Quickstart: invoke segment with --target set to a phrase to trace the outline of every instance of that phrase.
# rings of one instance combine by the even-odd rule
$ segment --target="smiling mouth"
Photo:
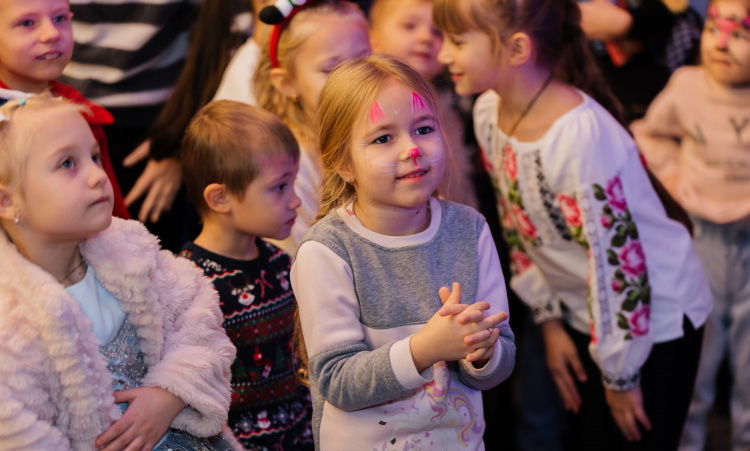
[[[63,55],[62,54],[61,52],[50,52],[35,58],[38,60],[43,60],[43,61],[56,59]]]
[[[420,170],[413,171],[405,175],[396,178],[397,180],[401,180],[415,178],[421,177],[429,172],[429,169],[418,169]]]

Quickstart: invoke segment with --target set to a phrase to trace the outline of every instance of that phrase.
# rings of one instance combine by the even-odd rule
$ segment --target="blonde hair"
[[[303,43],[318,29],[315,22],[316,18],[322,15],[356,16],[367,24],[363,14],[355,3],[344,1],[325,1],[304,7],[292,18],[280,35],[277,47],[277,56],[279,67],[285,69],[290,77],[294,77],[296,68],[295,62]],[[314,134],[311,129],[310,118],[311,114],[304,111],[299,101],[285,96],[272,85],[270,77],[272,66],[269,53],[269,45],[267,41],[263,46],[257,69],[253,77],[254,90],[258,105],[276,115],[290,128],[301,143],[306,147],[314,142]]]
[[[300,152],[296,139],[288,127],[273,114],[258,107],[231,100],[212,101],[199,110],[186,129],[181,150],[181,160],[187,195],[202,216],[210,210],[204,198],[204,189],[211,183],[224,184],[231,194],[242,200],[247,187],[255,178],[262,169],[260,165],[262,158],[275,157],[288,157],[298,161]]]
[[[25,163],[30,153],[29,138],[34,134],[29,132],[28,127],[44,127],[44,123],[39,121],[39,115],[41,111],[53,109],[63,109],[85,116],[91,113],[85,106],[73,103],[62,98],[55,98],[48,92],[44,92],[25,99],[7,101],[0,109],[0,185],[4,185],[13,191],[17,191],[23,180]]]
[[[332,210],[344,204],[355,196],[354,187],[339,176],[338,171],[350,163],[350,153],[353,129],[356,121],[362,118],[368,106],[372,104],[379,93],[388,82],[395,81],[404,85],[420,95],[428,106],[435,114],[442,143],[445,149],[446,160],[444,181],[441,185],[444,188],[451,183],[455,166],[450,141],[446,136],[431,84],[410,66],[398,58],[389,55],[379,54],[355,59],[342,64],[334,70],[323,88],[319,101],[317,120],[318,140],[323,166],[322,192],[318,220]]]

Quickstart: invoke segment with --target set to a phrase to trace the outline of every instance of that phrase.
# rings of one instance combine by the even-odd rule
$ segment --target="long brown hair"
[[[613,115],[621,124],[625,125],[623,108],[613,94],[602,76],[594,59],[589,50],[587,38],[580,26],[581,16],[580,8],[575,0],[436,0],[433,10],[433,18],[438,28],[449,33],[459,34],[472,30],[480,30],[489,36],[494,46],[506,40],[513,32],[526,32],[536,44],[538,49],[536,64],[553,70],[557,79],[583,91],[592,97]]]
[[[158,159],[178,154],[185,129],[196,112],[213,98],[220,84],[224,70],[228,65],[234,50],[240,46],[244,37],[231,31],[232,22],[236,13],[233,0],[212,0],[202,2],[196,23],[191,35],[191,42],[183,70],[175,84],[174,91],[151,127],[151,157]]]

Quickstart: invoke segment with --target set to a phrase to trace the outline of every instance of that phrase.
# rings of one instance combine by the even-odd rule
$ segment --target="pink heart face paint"
[[[722,84],[730,86],[744,85],[750,82],[750,17],[748,13],[748,8],[744,0],[714,0],[710,6],[701,40],[701,57],[703,65],[714,80]]]
[[[728,18],[719,16],[719,8],[714,4],[709,9],[709,16],[715,23],[720,35],[719,42],[720,46],[725,47],[728,45],[729,38],[731,33],[743,27],[746,30],[750,28],[750,17],[746,16],[741,20],[739,20],[734,16]]]

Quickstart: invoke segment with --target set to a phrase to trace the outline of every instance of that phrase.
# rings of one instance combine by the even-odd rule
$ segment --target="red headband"
[[[295,6],[281,22],[274,25],[270,34],[269,47],[269,53],[271,64],[274,69],[279,67],[278,57],[277,54],[278,44],[281,33],[288,23],[296,14],[300,10],[306,5],[317,3],[314,0],[303,5]]]

